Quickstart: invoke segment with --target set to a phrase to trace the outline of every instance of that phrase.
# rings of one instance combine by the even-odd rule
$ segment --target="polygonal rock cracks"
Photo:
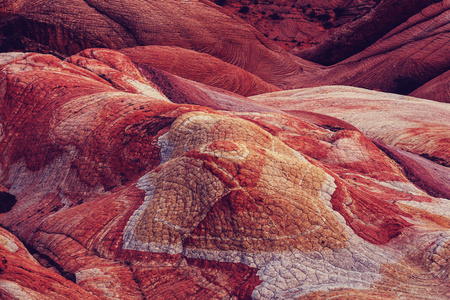
[[[162,160],[169,160],[139,180],[138,187],[146,191],[145,201],[130,219],[124,233],[124,248],[156,252],[179,253],[183,251],[183,247],[216,250],[265,251],[278,251],[291,249],[306,250],[319,250],[323,247],[341,248],[347,240],[342,225],[333,217],[326,203],[330,199],[335,187],[333,178],[307,161],[303,157],[257,126],[237,118],[194,112],[179,117],[166,135],[160,138]]]

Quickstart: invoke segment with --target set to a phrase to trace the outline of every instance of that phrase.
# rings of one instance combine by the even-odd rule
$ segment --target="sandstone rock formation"
[[[390,31],[405,22],[410,22],[408,19],[419,13],[426,7],[439,2],[445,5],[443,1],[413,0],[407,1],[387,0],[382,1],[333,1],[322,1],[331,4],[329,8],[334,10],[328,14],[333,15],[337,27],[326,32],[317,45],[303,50],[299,50],[293,49],[293,53],[303,58],[327,65],[335,64],[361,51],[377,41]],[[317,5],[317,1],[311,1],[313,5]]]
[[[430,99],[441,102],[445,102],[450,103],[450,71],[448,71],[443,74],[435,78],[412,92],[410,95],[414,97],[422,98],[426,99]]]
[[[395,0],[375,1],[253,1],[228,0],[224,7],[238,14],[280,45],[292,53],[308,60],[331,66],[327,68],[317,68],[313,71],[304,73],[301,80],[292,81],[288,88],[293,88],[334,84],[341,84],[404,94],[408,94],[422,85],[450,69],[450,36],[448,23],[450,3],[446,1],[427,1],[421,0],[399,1]],[[445,102],[450,100],[448,92],[441,95],[437,92],[429,92],[422,97]],[[239,13],[243,6],[249,7],[249,12],[245,14]],[[268,12],[261,18],[261,11]],[[278,18],[269,18],[275,14]]]
[[[450,166],[450,150],[447,145],[450,138],[450,108],[446,103],[442,103],[393,94],[385,93],[350,87],[340,86],[324,86],[324,87],[301,89],[261,95],[252,98],[263,104],[273,106],[278,109],[288,112],[298,110],[305,110],[328,115],[341,119],[353,125],[359,129],[368,137],[372,139],[378,139],[389,145],[429,158],[446,167]]]
[[[43,264],[57,266],[57,270],[37,268],[31,272],[38,277],[47,272],[65,287],[51,285],[58,298],[70,293],[90,293],[85,299],[139,299],[148,298],[185,299],[252,298],[256,299],[338,297],[368,295],[374,299],[397,299],[399,290],[403,296],[420,297],[425,293],[444,300],[450,291],[448,283],[448,235],[450,221],[448,200],[431,196],[411,183],[400,165],[391,160],[355,127],[333,118],[300,111],[285,113],[250,101],[238,111],[219,111],[199,105],[173,103],[174,89],[200,91],[219,107],[231,102],[240,103],[244,97],[167,74],[155,69],[142,73],[125,54],[112,50],[91,49],[63,61],[50,55],[17,53],[1,54],[1,182],[18,200],[11,210],[0,215],[0,223],[28,244]],[[12,277],[11,273],[0,274],[2,294],[18,297],[23,294],[53,296],[49,291]]]
[[[188,79],[206,84],[207,85],[226,89],[244,96],[249,96],[281,90],[275,86],[267,83],[263,81],[258,77],[246,71],[231,64],[226,63],[210,55],[177,47],[157,46],[145,46],[143,47],[138,47],[121,49],[121,52],[130,58],[134,63],[154,67],[182,77]]]
[[[241,20],[227,15],[207,0],[182,2],[171,0],[161,3],[138,0],[129,1],[125,4],[120,1],[107,2],[101,1],[79,1],[53,0],[40,3],[33,1],[22,1],[20,6],[15,2],[7,3],[0,13],[7,21],[3,28],[3,43],[1,47],[2,51],[21,50],[34,51],[38,50],[65,56],[74,54],[85,48],[102,47],[117,49],[141,45],[153,45],[176,46],[209,54],[246,70],[267,82],[280,86],[286,86],[293,79],[289,78],[302,72],[303,67],[308,68],[314,64],[284,52],[259,32]],[[18,47],[10,48],[17,43]]]
[[[304,0],[288,1],[284,0],[274,1],[260,1],[238,0],[215,1],[211,0],[251,24],[279,46],[306,59],[327,65],[337,63],[357,53],[370,45],[394,28],[404,22],[410,17],[418,13],[427,6],[440,1],[413,0],[407,1],[388,0],[382,1],[355,1],[351,0],[319,1]]]
[[[43,267],[29,252],[25,246],[13,235],[4,229],[0,227],[0,296],[4,299],[72,299],[100,299],[87,292],[78,285],[58,274],[59,270],[52,266],[44,263],[48,268]],[[41,262],[46,260],[42,257]],[[35,255],[40,258],[38,254]]]
[[[130,0],[124,1],[6,0],[0,6],[0,57],[0,299],[363,299],[448,299],[450,295],[450,113],[448,91],[450,1],[340,1],[286,1]],[[292,55],[270,39],[276,34],[302,39],[300,55],[322,64]],[[406,96],[356,87],[410,94]],[[259,31],[237,16],[255,25]]]
[[[411,17],[404,23],[398,26],[369,47],[357,54],[334,66],[333,70],[328,73],[328,78],[332,78],[326,84],[341,84],[361,87],[402,94],[408,94],[428,81],[450,69],[450,25],[448,21],[450,14],[450,1],[441,1],[424,9],[419,13]]]
[[[91,0],[78,2],[59,0],[40,2],[23,0],[5,2],[0,11],[3,20],[0,24],[0,51],[20,50],[51,53],[64,58],[86,48],[103,47],[114,49],[149,45],[174,46],[207,54],[247,71],[265,82],[283,89],[287,89],[335,84],[342,84],[399,93],[407,94],[448,70],[450,66],[448,17],[450,4],[447,0],[437,1],[410,0],[404,5],[395,0],[386,0],[376,5],[376,1],[371,1],[356,18],[329,32],[329,38],[316,37],[318,44],[323,38],[324,42],[315,47],[302,50],[305,58],[320,57],[332,58],[334,65],[326,67],[295,56],[283,50],[260,32],[226,10],[206,0],[196,1],[165,1],[164,5],[146,1],[133,0],[125,5],[119,1],[108,2]],[[169,68],[191,79],[213,81],[218,78],[208,79],[208,68],[195,61],[194,56],[211,61],[217,67],[228,69],[241,76],[250,76],[245,72],[201,55],[179,49],[177,55],[204,74],[191,76],[179,66]],[[344,5],[341,0],[328,5],[317,3],[317,7],[327,10],[344,6],[348,12],[358,11],[358,2],[350,1]],[[273,88],[252,77],[257,86],[264,86],[263,90]],[[330,49],[341,49],[346,55],[340,53],[330,54]],[[253,93],[252,89],[244,85],[244,94]],[[231,88],[231,83],[220,83],[225,87]],[[367,39],[367,32],[373,32],[372,36]],[[292,29],[292,22],[285,26]],[[307,2],[298,2],[301,7]],[[375,9],[368,13],[370,7]],[[238,87],[232,91],[240,91]]]

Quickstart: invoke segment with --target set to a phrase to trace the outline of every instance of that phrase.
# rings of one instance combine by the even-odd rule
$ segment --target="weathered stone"
[[[215,89],[153,69],[153,73],[141,72],[128,57],[116,51],[94,49],[85,51],[63,61],[49,55],[29,54],[1,54],[1,158],[0,181],[17,199],[17,204],[0,216],[0,223],[26,242],[49,272],[64,274],[75,281],[63,288],[53,287],[54,298],[65,297],[68,286],[89,298],[118,299],[164,298],[168,299],[289,298],[349,295],[357,299],[361,293],[375,297],[394,297],[389,291],[398,287],[413,298],[425,292],[443,300],[449,291],[447,252],[450,203],[445,199],[434,198],[413,185],[406,177],[403,159],[391,160],[354,126],[334,118],[298,110],[300,106],[276,97],[299,97],[299,91],[271,93],[243,103],[245,97]],[[25,283],[9,273],[6,259],[1,287],[9,297],[49,294],[44,288]],[[227,111],[189,104],[199,100],[189,90],[202,91],[202,101]],[[170,102],[178,88],[188,96],[182,105]],[[275,100],[280,110],[257,104],[271,98]],[[372,94],[351,88],[369,103]],[[428,274],[417,285],[411,278],[424,272]],[[5,249],[16,249],[17,243],[4,240]],[[31,273],[41,279],[39,271],[32,269]],[[320,94],[312,92],[317,104]],[[231,112],[233,102],[240,108]]]
[[[339,298],[360,299],[449,299],[450,176],[448,172],[450,131],[448,103],[340,86],[281,91],[285,89],[338,83],[406,93],[422,85],[411,95],[445,101],[448,63],[448,1],[343,1],[297,1],[229,1],[224,8],[205,0],[193,1],[28,1],[6,1],[0,4],[0,50],[32,51],[0,53],[0,225],[9,230],[0,228],[0,298],[11,299],[319,299]],[[298,58],[281,48],[226,9],[241,10],[243,2],[252,9],[258,6],[267,8],[275,33],[288,37],[307,36],[317,58],[330,45],[343,45],[330,55],[329,60],[347,59],[327,67]],[[326,24],[314,23],[314,14],[333,11],[333,17],[342,12],[342,20],[331,19],[336,30],[322,31]],[[293,19],[299,11],[310,15],[300,35]],[[361,38],[376,22],[385,20],[369,39]],[[351,52],[364,44],[366,50]],[[348,3],[343,11],[334,10]]]

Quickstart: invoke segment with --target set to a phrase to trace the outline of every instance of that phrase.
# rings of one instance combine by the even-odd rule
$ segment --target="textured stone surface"
[[[407,21],[396,27],[367,48],[340,63],[336,64],[333,69],[328,75],[331,80],[326,84],[342,84],[404,94],[408,94],[428,81],[450,69],[450,43],[450,25],[448,21],[450,14],[450,1],[441,1],[435,4],[430,5],[415,15],[410,17]]]
[[[176,46],[209,54],[226,62],[237,66],[259,77],[263,80],[279,87],[288,85],[292,77],[302,72],[304,67],[308,68],[316,65],[282,51],[255,29],[243,21],[226,14],[217,6],[205,0],[197,1],[188,1],[168,0],[163,3],[140,0],[107,2],[94,0],[82,1],[52,0],[54,1],[24,1],[19,9],[12,3],[0,11],[0,16],[6,16],[8,21],[3,30],[3,51],[22,50],[55,53],[62,56],[72,55],[85,48],[100,47],[115,49],[144,45]],[[10,48],[17,43],[18,47]]]
[[[195,1],[181,1],[169,0],[161,3],[136,0],[103,2],[95,0],[83,1],[52,0],[48,1],[7,1],[0,10],[0,15],[4,21],[0,22],[0,51],[28,51],[50,53],[64,58],[87,48],[96,47],[115,49],[152,45],[178,47],[178,53],[169,51],[175,57],[189,54],[184,65],[170,64],[168,50],[157,50],[166,57],[153,65],[193,80],[221,87],[246,95],[264,92],[275,88],[287,89],[336,84],[342,84],[404,94],[408,94],[450,69],[449,46],[449,0],[435,1],[414,0],[402,1],[395,0],[375,1],[297,1],[289,6],[288,1],[262,1],[248,5],[258,7],[266,7],[270,22],[278,24],[273,34],[268,37],[226,9],[207,0]],[[274,35],[293,36],[297,30],[305,32],[294,38],[316,47],[301,50],[297,54],[324,64],[334,64],[327,67],[301,58],[282,49],[272,39]],[[329,16],[337,28],[323,29],[325,16]],[[135,60],[144,63],[151,58],[141,53],[138,58],[128,50]],[[270,12],[290,16],[282,20],[272,17]],[[218,74],[211,74],[210,64],[216,66]],[[254,17],[261,21],[261,11],[257,10]],[[231,74],[220,77],[221,69]],[[427,97],[449,100],[433,94]],[[242,81],[236,85],[235,80]],[[199,52],[194,54],[188,50]]]
[[[355,126],[370,138],[380,140],[387,144],[431,159],[438,163],[448,167],[450,162],[450,150],[448,146],[450,139],[450,109],[448,104],[393,94],[385,93],[350,87],[340,86],[327,86],[323,87],[286,91],[252,97],[262,104],[271,105],[275,108],[286,111],[297,110],[306,110],[324,114],[339,118]]]
[[[226,63],[210,55],[204,54],[198,52],[176,47],[158,46],[146,46],[144,47],[138,47],[122,49],[121,52],[127,56],[134,62],[139,64],[158,68],[187,79],[203,83],[210,86],[221,88],[237,93],[244,96],[249,96],[281,90],[280,89],[263,81],[258,77],[239,68],[231,64]]]
[[[100,299],[85,291],[78,285],[60,275],[57,269],[51,267],[47,268],[43,267],[28,251],[22,243],[13,235],[4,229],[0,227],[0,295],[2,299],[75,299]]]
[[[410,96],[421,98],[434,100],[436,101],[450,103],[450,71],[448,71],[443,74],[437,77],[418,88],[411,93]]]
[[[443,4],[446,1],[432,0],[411,0],[407,1],[389,0],[382,1],[325,1],[331,4],[328,8],[328,13],[331,17],[329,21],[334,28],[326,31],[318,42],[318,44],[306,49],[293,49],[292,52],[306,59],[321,63],[327,65],[335,64],[363,50],[375,42],[380,39],[390,31],[403,23],[411,22],[408,19],[421,12],[425,8],[439,2]],[[316,5],[317,1],[310,1],[312,5]],[[407,50],[413,53],[412,48]],[[321,13],[316,13],[318,18]]]
[[[287,112],[257,104],[271,97],[291,96],[300,91],[270,93],[244,102],[245,97],[180,78],[150,67],[140,68],[121,52],[91,48],[62,61],[50,55],[15,53],[1,54],[1,93],[0,180],[4,191],[16,196],[17,202],[10,211],[0,215],[0,223],[29,245],[39,262],[27,278],[37,278],[32,284],[8,273],[0,274],[2,291],[9,297],[65,297],[67,291],[82,298],[121,299],[247,299],[346,297],[375,299],[431,296],[439,300],[449,296],[448,270],[449,202],[443,198],[434,198],[412,184],[405,169],[412,166],[387,151],[395,161],[391,159],[354,126],[334,118],[289,107]],[[48,272],[64,286],[53,284],[51,290],[36,285]],[[201,90],[201,100],[223,110],[193,104]],[[414,103],[430,103],[430,107],[447,105],[405,97]],[[351,93],[361,92],[369,102],[372,94],[352,88]],[[284,98],[275,98],[279,108],[284,109]],[[10,233],[5,233],[19,247],[19,243]],[[16,247],[6,240],[5,247]],[[310,92],[317,100],[321,94]]]
[[[304,299],[448,299],[450,295],[449,267],[450,237],[449,109],[446,97],[449,62],[448,1],[306,1],[210,1],[204,0],[162,1],[3,1],[0,5],[0,52],[19,50],[0,54],[0,281],[0,299]],[[297,36],[299,29],[304,53],[338,62],[328,67],[299,58],[278,47],[270,38]],[[408,94],[412,97],[341,86],[279,91],[284,89],[341,83]],[[232,13],[260,18],[259,32]],[[250,7],[247,14],[241,11],[242,3]],[[324,17],[330,13],[331,29]]]
[[[222,3],[224,8],[237,15],[263,33],[281,47],[306,59],[327,65],[334,64],[357,53],[373,43],[394,28],[427,6],[440,1],[418,0],[400,1],[396,0],[372,1],[335,0],[331,1],[304,0],[288,1],[284,0],[272,1],[260,1],[238,0],[216,1],[211,0],[211,2]]]

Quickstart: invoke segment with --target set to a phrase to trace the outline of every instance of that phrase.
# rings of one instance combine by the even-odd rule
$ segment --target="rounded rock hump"
[[[431,80],[415,90],[408,95],[419,98],[428,99],[440,102],[450,103],[450,70]]]
[[[256,30],[207,0],[163,1],[81,1],[53,0],[49,1],[8,1],[0,4],[0,50],[23,49],[55,54],[0,53],[0,191],[16,196],[17,203],[0,214],[0,225],[25,242],[41,265],[35,263],[18,239],[0,229],[0,297],[46,299],[287,299],[338,298],[373,299],[424,298],[447,299],[449,294],[450,205],[448,168],[432,162],[448,165],[448,107],[443,103],[349,87],[328,86],[263,94],[250,98],[224,90],[248,91],[255,79],[255,92],[267,83],[283,88],[329,83],[386,84],[390,88],[397,77],[407,74],[424,82],[449,66],[445,47],[435,49],[446,41],[448,1],[437,1],[390,32],[367,49],[334,66],[326,67],[305,61],[282,50]],[[189,80],[157,68],[155,59],[138,62],[139,54],[132,49],[129,56],[114,49],[150,45],[170,57],[190,60],[188,69],[182,62],[169,70],[187,77],[191,68],[199,71]],[[238,73],[207,76],[209,68]],[[331,5],[362,2],[334,0]],[[200,83],[212,84],[219,77],[219,88]],[[409,85],[408,78],[400,78],[399,83]],[[56,58],[81,51],[64,60]],[[258,80],[240,70],[245,70],[263,80]],[[388,0],[378,4],[399,3]]]
[[[225,62],[208,54],[198,52],[177,47],[161,46],[156,46],[152,45],[121,49],[120,51],[130,58],[134,63],[155,67],[181,77],[211,86],[221,88],[245,96],[249,96],[277,91],[281,89],[266,82],[241,68]]]
[[[271,105],[275,108],[286,111],[303,110],[329,115],[347,122],[356,127],[369,138],[381,140],[387,144],[428,158],[444,166],[448,166],[450,162],[450,152],[448,147],[450,122],[450,110],[448,104],[405,96],[345,86],[323,86],[323,87],[300,89],[255,96],[251,98],[263,105]]]
[[[60,300],[67,299],[74,300],[82,298],[85,299],[100,299],[86,291],[74,282],[73,274],[66,273],[61,275],[60,269],[55,268],[56,264],[48,258],[35,253],[33,257],[22,242],[4,228],[0,228],[0,294],[2,299],[15,299],[19,298],[26,299],[51,299]]]
[[[154,252],[183,253],[186,247],[190,251],[210,250],[256,252],[284,251],[295,249],[305,251],[342,248],[347,238],[343,227],[334,217],[329,203],[335,187],[333,178],[318,167],[314,166],[293,150],[257,126],[237,118],[194,112],[179,117],[165,136],[161,137],[160,145],[171,145],[161,147],[162,156],[170,159],[139,180],[138,187],[146,191],[145,201],[130,219],[124,232],[124,248]]]
[[[99,48],[120,49],[129,47],[151,45],[174,46],[209,54],[227,63],[232,64],[255,75],[264,81],[279,87],[287,85],[289,80],[285,77],[292,77],[302,72],[302,66],[309,66],[313,64],[282,51],[255,29],[243,21],[226,14],[217,6],[205,0],[199,1],[187,1],[169,0],[161,2],[138,0],[124,2],[115,0],[106,2],[97,0],[81,1],[54,0],[37,3],[33,1],[25,1],[19,11],[8,12],[9,6],[4,14],[10,18],[7,27],[2,27],[6,37],[0,46],[6,50],[33,51],[37,49],[44,49],[49,52],[55,52],[63,56],[72,55],[86,48]],[[14,39],[14,33],[27,39],[26,44],[18,40],[15,49],[10,49]],[[40,34],[46,32],[45,37]]]

